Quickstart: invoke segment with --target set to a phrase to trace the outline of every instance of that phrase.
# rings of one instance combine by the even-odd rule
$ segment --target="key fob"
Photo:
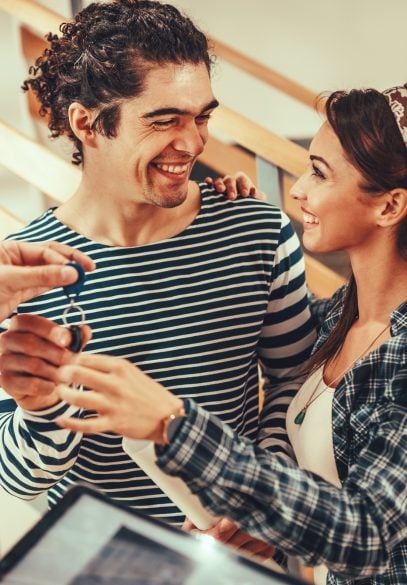
[[[82,330],[80,326],[73,325],[69,327],[70,333],[71,331],[72,339],[70,344],[68,347],[69,350],[75,353],[79,352],[81,348],[83,343]]]
[[[68,297],[75,295],[79,295],[82,290],[86,277],[85,272],[82,266],[77,262],[74,261],[66,263],[67,266],[71,266],[77,270],[78,274],[78,278],[74,283],[64,286],[63,289],[65,293]]]

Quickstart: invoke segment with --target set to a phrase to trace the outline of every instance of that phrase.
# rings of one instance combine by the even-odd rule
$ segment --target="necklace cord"
[[[359,359],[368,354],[370,350],[376,342],[385,332],[392,325],[387,324],[369,344],[352,362],[331,381],[329,385],[325,384],[322,370],[321,378],[306,403],[296,416],[294,420],[294,424],[302,424],[309,406],[326,391],[342,378],[354,365]],[[334,361],[339,353],[341,346],[335,353],[331,360]],[[316,394],[322,382],[326,386],[317,394]],[[324,364],[321,368],[324,369]]]

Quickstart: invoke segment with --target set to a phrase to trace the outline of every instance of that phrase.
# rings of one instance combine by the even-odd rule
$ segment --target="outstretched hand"
[[[109,431],[134,439],[148,439],[160,444],[162,440],[162,420],[182,407],[182,401],[127,360],[106,355],[81,354],[72,358],[69,364],[62,366],[58,373],[60,384],[57,389],[60,396],[66,402],[83,409],[95,411],[96,417],[83,419],[61,417],[55,420],[62,427],[77,432],[94,434]],[[86,386],[89,390],[83,393],[68,386],[73,384]]]
[[[85,270],[90,271],[95,268],[94,262],[86,255],[66,245],[54,242],[35,244],[13,241],[8,241],[0,243],[0,322],[9,316],[19,304],[37,296],[55,287],[68,285],[74,282],[78,276],[77,272],[74,268],[64,265],[70,261],[76,261],[82,265]]]
[[[182,528],[188,532],[198,532],[209,535],[222,542],[235,548],[240,552],[250,557],[254,557],[260,560],[270,559],[275,552],[275,547],[265,542],[254,537],[240,529],[233,521],[227,518],[222,518],[211,528],[204,531],[198,530],[190,520],[186,519]]]

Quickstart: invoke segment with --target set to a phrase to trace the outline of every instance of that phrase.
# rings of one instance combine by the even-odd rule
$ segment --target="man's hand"
[[[23,408],[27,410],[40,410],[48,408],[58,403],[61,399],[56,391],[58,380],[57,374],[59,366],[69,362],[73,355],[67,348],[72,341],[70,331],[43,317],[26,314],[16,316],[11,320],[9,330],[0,336],[0,384],[9,395]],[[84,345],[89,341],[91,334],[89,327],[83,325],[82,332],[84,340]]]
[[[19,304],[37,296],[53,288],[70,284],[76,281],[78,275],[76,269],[64,265],[70,261],[75,261],[81,264],[85,270],[90,271],[95,268],[94,262],[86,255],[66,245],[54,242],[48,242],[41,244],[35,244],[13,241],[7,241],[0,244],[0,322],[9,316]]]
[[[216,539],[237,549],[242,553],[250,557],[256,557],[257,561],[271,558],[275,551],[275,547],[264,542],[239,529],[235,523],[226,518],[221,518],[215,526],[208,530],[204,531],[199,531],[190,520],[186,519],[183,526],[183,530],[190,532],[192,531],[210,535]]]

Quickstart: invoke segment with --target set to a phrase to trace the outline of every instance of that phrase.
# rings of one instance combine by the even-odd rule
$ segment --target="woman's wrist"
[[[149,438],[151,440],[158,445],[167,446],[170,442],[171,438],[175,431],[175,427],[179,426],[182,418],[185,418],[186,414],[183,401],[180,399],[175,399],[173,405],[167,414],[160,418],[155,431]]]

